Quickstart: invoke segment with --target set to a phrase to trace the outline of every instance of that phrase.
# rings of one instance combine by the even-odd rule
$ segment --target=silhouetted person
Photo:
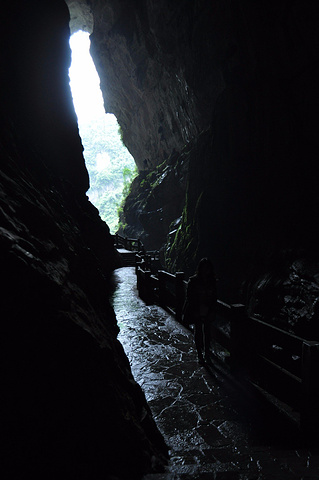
[[[204,354],[207,361],[210,355],[211,325],[215,318],[216,314],[216,304],[217,300],[216,287],[216,278],[213,265],[208,258],[202,258],[199,262],[195,276],[190,277],[187,288],[185,313],[185,317],[188,317],[187,323],[194,324],[195,328],[194,332],[195,342],[197,350],[199,362],[204,362]]]

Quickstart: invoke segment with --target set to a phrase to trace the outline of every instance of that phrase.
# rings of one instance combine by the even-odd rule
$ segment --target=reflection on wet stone
[[[260,410],[254,405],[238,406],[241,394],[233,390],[228,380],[213,367],[211,372],[198,364],[192,334],[157,306],[145,305],[137,296],[134,268],[123,268],[116,271],[119,284],[114,296],[114,307],[120,328],[119,338],[130,362],[134,378],[141,385],[153,414],[154,418],[170,449],[170,464],[166,473],[161,475],[147,475],[144,480],[298,480],[302,479],[313,480],[319,478],[318,447],[311,451],[299,449],[296,437],[296,448],[290,447],[294,439],[284,439],[281,447],[273,441],[281,427],[272,424],[270,428],[271,417],[264,422],[268,428],[268,433],[256,430],[256,423],[260,429],[261,420],[252,415]]]

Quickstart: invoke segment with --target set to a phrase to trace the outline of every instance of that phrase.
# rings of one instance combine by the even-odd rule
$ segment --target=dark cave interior
[[[318,267],[318,213],[319,191],[317,183],[318,121],[318,14],[315,1],[276,1],[252,3],[246,0],[222,1],[71,0],[67,2],[74,22],[70,27],[91,30],[91,52],[99,74],[106,111],[115,114],[122,129],[125,144],[134,157],[140,172],[132,187],[124,209],[125,234],[141,238],[148,249],[160,249],[168,269],[192,272],[199,258],[210,252],[220,278],[220,296],[227,301],[249,303],[258,285],[282,286],[293,266],[302,265],[297,274],[315,283]],[[69,86],[69,9],[63,0],[4,2],[1,8],[4,26],[1,30],[0,211],[1,272],[4,283],[1,302],[3,387],[2,432],[7,443],[1,468],[20,469],[44,476],[53,459],[57,471],[82,472],[94,466],[97,472],[110,472],[122,465],[118,477],[125,478],[152,471],[152,456],[158,459],[157,466],[165,464],[167,452],[139,386],[133,380],[127,359],[117,338],[118,326],[108,297],[113,288],[112,271],[120,264],[109,230],[85,195],[89,184]],[[294,294],[306,304],[311,296],[297,289]],[[116,451],[127,451],[127,464],[120,463]],[[141,421],[141,410],[148,412]]]

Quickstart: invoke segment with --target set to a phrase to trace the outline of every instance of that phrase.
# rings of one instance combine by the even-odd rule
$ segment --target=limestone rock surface
[[[1,327],[1,447],[0,478],[107,478],[111,476],[122,479],[138,478],[145,473],[162,470],[167,458],[167,448],[155,424],[141,389],[133,379],[129,363],[117,338],[119,330],[110,300],[114,287],[112,272],[120,263],[108,228],[85,195],[89,184],[69,88],[68,69],[70,61],[68,14],[67,6],[62,0],[36,1],[8,3],[1,8],[6,21],[0,33],[0,44],[8,46],[0,52],[2,106],[0,127],[0,259],[2,282],[0,313]]]

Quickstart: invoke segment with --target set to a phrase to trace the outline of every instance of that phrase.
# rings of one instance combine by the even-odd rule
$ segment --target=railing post
[[[140,297],[141,281],[141,270],[138,264],[136,264],[136,274],[137,280],[136,278],[137,283],[138,284],[136,284],[139,295]]]
[[[233,374],[237,374],[242,371],[245,364],[246,357],[247,353],[246,351],[247,347],[247,337],[248,333],[246,327],[247,319],[245,311],[245,306],[241,304],[232,304],[231,307],[231,326],[230,343],[231,347],[230,356],[230,360],[231,370]]]
[[[300,414],[300,424],[302,432],[307,438],[314,436],[315,432],[318,432],[319,420],[318,406],[319,396],[319,381],[318,377],[319,369],[319,342],[315,341],[304,341],[302,347],[302,397],[301,402],[302,402]]]
[[[144,298],[145,302],[149,304],[152,303],[152,296],[153,298],[152,291],[151,278],[151,274],[150,270],[146,270],[144,273]]]
[[[175,279],[175,288],[176,304],[175,309],[176,307],[176,320],[180,322],[182,321],[182,311],[184,303],[185,298],[184,285],[184,272],[176,272]]]
[[[153,293],[152,289],[151,280],[150,275],[151,277],[151,272],[148,270],[144,271],[142,268],[138,267],[137,274],[137,290],[138,288],[140,298],[147,303],[151,303],[153,297]]]
[[[136,254],[135,257],[135,272],[137,276],[138,273],[138,268],[141,264],[141,259],[140,255]]]
[[[145,256],[146,267],[149,269],[151,269],[151,256],[147,254]]]
[[[165,306],[165,293],[166,289],[165,280],[165,272],[161,270],[158,271],[159,289],[159,305],[163,307]]]

